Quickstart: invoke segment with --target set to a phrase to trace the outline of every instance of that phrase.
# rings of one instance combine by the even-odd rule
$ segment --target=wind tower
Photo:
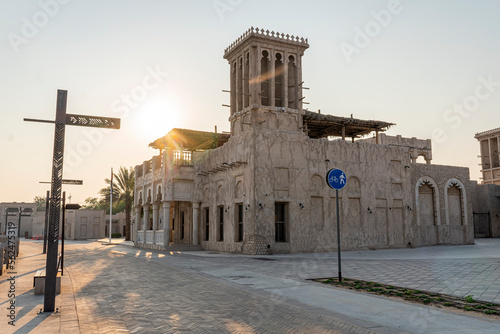
[[[252,27],[225,49],[224,58],[230,63],[230,111],[231,137],[256,128],[299,132],[302,126],[302,88],[302,67],[301,60],[305,50],[309,47],[308,40],[300,37]]]

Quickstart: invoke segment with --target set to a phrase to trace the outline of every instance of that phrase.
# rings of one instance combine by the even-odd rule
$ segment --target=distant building
[[[343,249],[390,248],[444,244],[473,244],[474,231],[471,206],[472,192],[468,168],[432,164],[431,140],[382,135],[393,123],[336,116],[304,109],[302,70],[302,56],[309,46],[307,39],[251,28],[225,50],[224,57],[229,63],[230,84],[229,133],[218,133],[181,129],[175,129],[149,145],[162,153],[135,167],[135,211],[136,247],[168,249],[170,243],[200,246],[206,250],[256,254],[331,251],[336,249],[336,200],[340,201],[341,241]],[[338,194],[327,186],[325,176],[330,168],[340,168],[347,174],[347,186]],[[417,163],[418,156],[423,156],[426,163]]]
[[[481,163],[482,183],[485,184],[493,184],[500,185],[500,128],[493,129],[475,134],[475,138],[480,142],[480,152]]]
[[[499,156],[500,148],[500,128],[497,128],[477,133],[474,137],[480,142],[480,150],[482,182],[475,187],[473,202],[473,211],[475,234],[475,238],[500,238],[500,160]]]
[[[33,214],[32,219],[32,237],[40,237],[44,235],[45,231],[45,211],[38,211]]]
[[[113,214],[112,221],[112,233],[120,233],[122,237],[123,236],[126,236],[126,217],[125,212],[119,212],[121,213]],[[106,223],[105,224],[105,236],[108,237],[109,235],[109,214],[106,214],[105,219]]]
[[[21,229],[20,233],[22,238],[27,234],[30,239],[33,234],[33,218],[36,213],[37,203],[13,202],[2,202],[0,205],[0,233],[5,235],[7,230],[6,227],[13,224],[17,227],[19,222],[19,210],[21,209],[22,213],[21,220]],[[17,234],[17,228],[16,231]]]
[[[71,240],[100,239],[105,237],[105,210],[99,210],[82,209],[78,210],[66,210],[65,219],[66,217],[65,238]]]

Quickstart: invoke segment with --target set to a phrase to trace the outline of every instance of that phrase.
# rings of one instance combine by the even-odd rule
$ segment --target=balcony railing
[[[193,166],[192,159],[192,152],[188,151],[174,151],[173,154],[173,164],[176,166]]]
[[[146,244],[153,244],[153,231],[151,230],[147,230],[146,233]]]
[[[164,240],[163,239],[164,235],[164,231],[162,230],[157,230],[155,233],[155,244],[159,245],[163,245]]]

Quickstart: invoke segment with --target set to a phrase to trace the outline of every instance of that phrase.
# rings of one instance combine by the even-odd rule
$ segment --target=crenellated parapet
[[[224,58],[226,58],[229,53],[241,44],[248,39],[253,36],[266,38],[268,40],[291,43],[300,46],[307,48],[309,47],[308,40],[307,38],[272,31],[251,27],[239,37],[224,50]]]
[[[419,156],[423,156],[427,164],[430,164],[432,159],[432,143],[430,139],[418,139],[415,137],[403,137],[400,135],[395,136],[391,136],[384,134],[380,134],[375,138],[367,138],[360,141],[367,142],[377,144],[393,146],[407,147],[410,151],[410,158],[413,163],[415,163]]]

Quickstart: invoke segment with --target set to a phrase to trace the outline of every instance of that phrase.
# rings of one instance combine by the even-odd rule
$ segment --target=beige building
[[[105,237],[105,210],[99,210],[81,209],[79,210],[66,210],[65,217],[65,238],[71,240],[99,239]]]
[[[475,138],[480,142],[480,150],[482,181],[483,184],[493,184],[500,185],[500,128],[493,129],[475,134]]]
[[[341,227],[341,241],[343,249],[359,249],[472,243],[474,234],[471,206],[471,187],[468,168],[433,165],[431,141],[382,134],[394,123],[342,117],[308,111],[303,106],[302,56],[309,46],[307,39],[251,28],[226,49],[224,55],[230,66],[230,133],[213,133],[176,128],[149,145],[162,153],[136,167],[135,212],[136,246],[167,249],[170,244],[198,245],[207,250],[254,254],[327,251],[336,250],[336,194],[326,185],[325,176],[330,168],[341,168],[347,175],[347,186],[339,192]],[[418,156],[424,156],[426,164],[416,163]]]
[[[43,237],[45,230],[45,211],[38,211],[33,214],[32,219],[32,237],[36,237],[40,238]]]
[[[14,202],[2,202],[0,205],[0,233],[4,235],[6,234],[6,227],[13,224],[17,227],[19,223],[19,210],[23,211],[22,212],[21,221],[21,225],[20,234],[23,239],[26,234],[30,239],[33,234],[33,220],[36,214],[36,203]],[[16,230],[16,236],[17,234],[17,228]]]
[[[500,238],[500,164],[499,160],[500,144],[500,128],[493,129],[475,134],[475,138],[479,141],[480,147],[481,168],[482,178],[481,184],[476,186],[473,201],[473,210],[475,230],[475,236],[479,238],[485,237]]]
[[[126,234],[126,221],[125,212],[120,212],[112,215],[112,233],[120,233],[123,238]],[[105,236],[108,237],[109,235],[109,214],[106,214],[105,219]]]

